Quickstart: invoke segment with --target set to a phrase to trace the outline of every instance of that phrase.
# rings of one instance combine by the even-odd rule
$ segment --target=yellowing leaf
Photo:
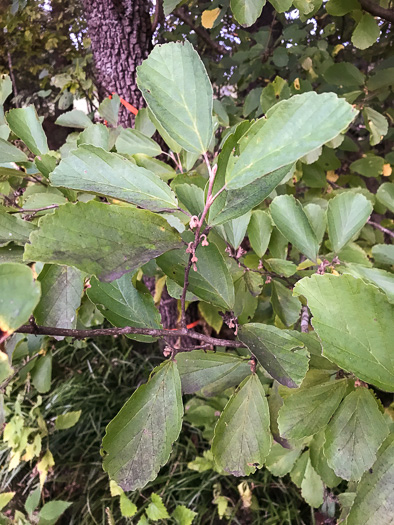
[[[326,172],[326,178],[329,182],[333,182],[334,183],[338,180],[339,176],[339,175],[336,174],[334,170],[330,170]]]
[[[388,163],[387,163],[383,165],[383,176],[388,177],[392,174],[392,169],[390,164]]]
[[[209,29],[211,29],[213,26],[221,11],[220,7],[210,10],[204,10],[201,17],[201,22],[204,28]]]
[[[55,460],[54,462],[53,456],[49,449],[48,449],[43,457],[40,462],[37,463],[37,469],[39,473],[40,480],[40,484],[41,488],[42,488],[46,480],[49,471],[55,464]]]
[[[296,90],[300,90],[300,82],[299,78],[296,78],[293,83],[294,87]]]

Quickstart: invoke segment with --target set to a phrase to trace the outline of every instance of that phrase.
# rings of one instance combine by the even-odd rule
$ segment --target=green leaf
[[[394,265],[394,245],[378,244],[372,247],[372,254],[376,262],[380,264]]]
[[[90,145],[84,145],[71,152],[67,158],[63,159],[51,175],[50,180],[53,185],[78,190],[100,194],[122,200],[155,211],[160,211],[169,208],[173,209],[177,208],[177,202],[175,196],[166,183],[153,173],[133,163],[117,154],[108,152],[100,148]]]
[[[8,97],[12,92],[12,83],[9,75],[7,74],[4,74],[0,75],[0,104],[4,104],[4,103]]]
[[[167,164],[159,160],[141,154],[137,154],[132,157],[135,159],[137,165],[146,169],[154,173],[159,176],[162,180],[166,182],[171,179],[175,178],[176,174],[173,168]]]
[[[4,492],[0,494],[0,511],[12,500],[15,494],[15,492]]]
[[[105,456],[103,464],[104,470],[125,490],[135,490],[143,487],[157,476],[160,467],[166,463],[170,455],[173,442],[178,438],[182,423],[183,408],[181,394],[181,385],[176,363],[169,361],[155,369],[153,375],[147,383],[139,387],[107,427],[106,432],[102,445]]]
[[[149,117],[149,112],[147,108],[140,108],[137,115],[135,117],[135,129],[140,132],[144,134],[145,136],[150,137],[155,133],[156,129]]]
[[[199,246],[196,251],[196,256],[198,260],[196,264],[197,271],[191,270],[189,276],[189,285],[188,290],[203,300],[226,310],[232,310],[234,306],[234,285],[230,274],[222,255],[214,243],[210,241],[208,246]],[[184,249],[164,254],[157,259],[157,264],[164,272],[167,275],[179,285],[183,287],[185,269],[188,259],[188,255]]]
[[[231,0],[230,5],[234,16],[237,21],[242,25],[247,27],[252,25],[257,19],[261,14],[263,8],[267,0]]]
[[[54,500],[56,501],[51,501],[45,504],[42,508],[39,513],[39,520],[38,525],[54,525],[60,517],[72,504],[72,503],[64,501],[58,500]]]
[[[157,45],[146,60],[137,69],[137,84],[143,95],[151,112],[170,137],[185,150],[196,153],[205,153],[211,141],[212,135],[212,101],[213,95],[212,88],[203,63],[191,44],[187,40],[183,43],[169,43],[162,45]]]
[[[288,277],[294,275],[297,271],[297,266],[292,262],[287,260],[275,258],[264,259],[264,266],[271,272]]]
[[[144,154],[153,157],[161,154],[161,147],[153,140],[135,129],[123,129],[117,139],[115,145],[117,152],[121,154],[133,155],[136,154]]]
[[[120,104],[120,97],[114,93],[111,98],[107,97],[101,102],[98,108],[98,112],[102,118],[108,122],[112,126],[117,126]]]
[[[223,226],[223,230],[225,235],[225,239],[233,248],[238,249],[244,238],[247,230],[251,215],[250,211],[245,214],[241,216],[236,218],[225,222]]]
[[[201,350],[195,350],[190,352],[178,353],[176,357],[179,372],[182,384],[182,392],[185,394],[190,394],[201,391],[201,394],[206,397],[216,396],[228,388],[233,387],[240,384],[251,372],[250,364],[245,358],[232,354],[219,352],[211,353],[205,353]]]
[[[238,337],[247,347],[269,374],[280,383],[290,388],[296,388],[301,385],[308,369],[309,361],[309,357],[308,353],[304,347],[303,343],[291,336],[291,331],[286,331],[279,329],[274,326],[257,323],[249,323],[240,327]]]
[[[93,277],[90,281],[91,287],[87,290],[87,294],[90,300],[97,306],[99,310],[110,323],[118,327],[124,327],[128,326],[159,329],[162,328],[160,314],[154,303],[153,298],[147,289],[139,291],[132,283],[130,275],[126,274],[120,278],[110,283],[103,283]],[[150,341],[155,340],[148,336],[137,336],[129,335],[130,338],[142,341]]]
[[[394,183],[386,182],[379,186],[376,196],[379,202],[389,209],[394,214]]]
[[[344,479],[354,481],[359,480],[364,472],[372,466],[376,459],[377,451],[388,434],[389,430],[383,415],[380,411],[374,396],[367,388],[359,387],[345,398],[326,430],[325,434],[326,440],[324,448],[324,454],[329,464],[338,476]]]
[[[123,517],[132,517],[136,514],[137,510],[138,510],[136,505],[123,493],[120,496],[120,501],[119,499],[121,513]]]
[[[378,23],[372,15],[368,13],[364,13],[358,23],[353,33],[351,40],[354,46],[362,50],[366,49],[371,46],[376,42],[380,35],[380,29]]]
[[[270,212],[273,220],[278,229],[286,239],[311,260],[316,262],[319,248],[318,242],[306,215],[303,210],[302,205],[290,195],[282,195],[275,198],[270,205]]]
[[[151,502],[146,509],[146,513],[149,519],[155,522],[160,520],[169,518],[170,517],[166,508],[160,496],[152,492],[151,497]]]
[[[320,206],[313,203],[309,203],[303,206],[303,210],[308,219],[309,223],[313,230],[316,238],[319,244],[321,244],[326,230],[327,222],[326,213],[324,209]]]
[[[111,281],[119,278],[124,274],[137,268],[166,251],[181,247],[181,241],[177,232],[171,228],[165,219],[149,211],[122,206],[109,205],[93,201],[86,203],[68,204],[61,206],[52,214],[41,218],[39,224],[40,228],[30,235],[31,244],[25,246],[25,259],[72,266],[88,273],[97,275],[100,280]]]
[[[285,326],[292,326],[299,318],[301,308],[301,304],[299,300],[292,296],[292,292],[282,284],[276,280],[271,282],[272,290],[271,301],[275,312]]]
[[[38,277],[38,280],[41,284],[41,297],[40,301],[35,309],[34,314],[36,321],[39,325],[62,328],[76,328],[77,321],[76,310],[80,307],[84,286],[84,276],[80,271],[72,267],[53,265],[45,265]]]
[[[346,268],[343,273],[348,273],[356,277],[360,277],[368,283],[373,283],[383,291],[387,296],[387,298],[390,303],[394,304],[394,274],[381,269],[364,267],[364,265],[354,264],[348,264]]]
[[[261,468],[271,448],[271,440],[269,408],[263,387],[257,375],[253,374],[244,380],[237,391],[230,399],[223,411],[216,425],[212,446],[212,451],[216,462],[220,468],[236,476],[244,476],[255,472],[256,468]]]
[[[272,222],[270,217],[268,213],[264,211],[260,210],[254,210],[252,214],[251,219],[248,226],[248,235],[251,246],[255,253],[261,258],[265,253],[268,247],[271,235],[272,229]]]
[[[204,209],[205,201],[204,193],[203,189],[195,185],[196,184],[184,183],[176,184],[174,180],[173,184],[174,190],[179,200],[187,209],[192,215],[200,215]]]
[[[24,244],[28,242],[30,233],[38,228],[30,222],[24,220],[18,215],[13,215],[6,212],[4,208],[0,208],[0,246],[4,246],[12,242],[18,244]]]
[[[0,331],[4,332],[9,335],[23,324],[27,322],[40,298],[40,284],[34,281],[32,272],[30,268],[22,264],[16,263],[5,263],[0,265]]]
[[[326,485],[330,488],[333,488],[339,485],[342,480],[335,473],[328,464],[327,459],[323,452],[325,441],[325,434],[324,429],[315,434],[309,445],[309,449],[311,462],[313,467]]]
[[[351,11],[356,9],[360,9],[360,5],[358,0],[329,0],[326,5],[326,9],[328,14],[335,16],[343,16]]]
[[[327,212],[328,232],[333,251],[337,253],[355,236],[358,234],[368,219],[373,210],[372,203],[360,193],[354,193],[349,191],[340,194],[329,201]]]
[[[177,525],[192,525],[192,523],[194,519],[198,514],[190,509],[189,509],[183,505],[177,505],[177,506],[171,516],[175,521],[176,521]]]
[[[227,189],[234,189],[241,188],[259,178],[281,167],[292,163],[334,138],[349,125],[357,113],[344,99],[340,99],[333,93],[324,93],[319,95],[314,92],[308,92],[280,102],[267,112],[267,119],[263,121],[257,121],[250,129],[258,129],[248,138],[247,133],[243,140],[244,146],[241,153],[232,164],[226,175]],[[285,128],[287,133],[282,133]]]
[[[282,13],[289,10],[292,5],[292,0],[270,0],[271,4],[278,13]]]
[[[345,393],[347,385],[346,379],[342,379],[318,384],[313,386],[303,386],[292,394],[285,398],[284,403],[279,412],[278,423],[281,436],[290,439],[299,439],[316,434],[327,424],[339,405]]]
[[[110,137],[108,128],[104,125],[100,123],[96,124],[93,124],[84,129],[80,134],[77,140],[77,145],[79,146],[87,144],[94,145],[97,147],[103,148],[105,150],[109,150],[109,141]]]
[[[164,12],[165,16],[167,16],[176,8],[179,3],[180,5],[181,0],[163,0],[163,4]]]
[[[373,146],[378,144],[382,141],[384,137],[388,132],[388,122],[386,118],[380,113],[369,107],[365,107],[363,110],[363,114],[364,120],[366,127],[370,133],[370,144]]]
[[[381,175],[383,171],[384,159],[381,157],[376,156],[372,154],[368,154],[362,158],[355,161],[350,165],[350,169],[354,172],[358,173],[366,177],[377,177]]]
[[[39,357],[34,367],[31,372],[32,383],[39,393],[47,393],[50,389],[51,385],[52,373],[52,355],[50,351],[45,355]]]
[[[285,448],[277,442],[274,442],[271,449],[270,453],[266,459],[266,468],[275,476],[283,477],[291,471],[294,465],[299,456],[301,451],[300,447],[289,448]]]
[[[38,506],[40,501],[41,495],[41,490],[39,485],[36,489],[30,492],[25,502],[24,508],[29,515],[30,516]]]
[[[81,110],[74,109],[70,111],[65,113],[64,113],[59,116],[55,122],[58,126],[71,127],[80,129],[84,129],[87,127],[92,125],[91,119]]]
[[[49,152],[46,136],[39,120],[34,106],[29,106],[24,108],[18,108],[10,110],[6,116],[8,124],[11,129],[26,145],[35,155],[41,155]]]
[[[43,175],[47,178],[49,178],[50,173],[55,169],[56,165],[56,157],[52,156],[51,152],[48,154],[42,155],[41,157],[37,157],[33,160],[36,166]]]
[[[392,496],[394,487],[394,435],[392,432],[389,437],[385,440],[378,453],[378,458],[370,471],[365,472],[358,485],[355,499],[346,522],[347,525],[391,525],[394,513],[394,505]]]
[[[13,369],[10,365],[10,360],[7,354],[4,352],[0,350],[0,384],[12,374],[14,370]]]
[[[394,391],[394,377],[392,355],[392,342],[394,338],[394,325],[392,321],[394,314],[394,306],[388,303],[385,295],[374,286],[365,284],[362,279],[357,279],[349,275],[336,276],[327,274],[320,276],[315,274],[310,278],[305,278],[297,282],[293,294],[305,296],[313,317],[312,323],[322,343],[323,349],[323,355],[345,370],[353,373],[362,380],[372,384],[383,390]]]
[[[320,507],[322,505],[324,496],[324,488],[322,480],[313,467],[309,457],[304,473],[303,479],[301,483],[301,495],[310,506],[316,508]]]
[[[365,76],[356,66],[349,62],[338,62],[333,64],[324,72],[323,76],[326,81],[331,84],[337,85],[341,87],[347,87],[362,86],[365,81]]]
[[[287,165],[258,179],[242,188],[233,191],[223,192],[226,199],[223,204],[226,204],[218,214],[210,216],[208,222],[212,225],[218,225],[242,215],[251,210],[269,196],[272,191],[293,171],[293,165]]]
[[[23,152],[13,145],[0,137],[0,163],[17,162],[25,162],[28,160],[27,156]]]
[[[218,333],[219,333],[222,327],[223,323],[223,319],[220,315],[217,308],[207,303],[200,301],[198,307],[199,312],[203,318],[208,324],[210,326]]]
[[[62,414],[56,417],[55,422],[55,428],[58,430],[62,430],[71,428],[76,425],[80,418],[82,412],[83,411],[80,410],[76,411],[72,411],[65,413],[67,414]]]

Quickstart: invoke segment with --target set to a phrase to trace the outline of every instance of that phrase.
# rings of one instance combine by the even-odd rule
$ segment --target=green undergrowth
[[[158,477],[141,491],[127,494],[138,510],[132,519],[121,517],[119,498],[111,496],[107,474],[103,471],[100,447],[106,426],[137,386],[146,380],[152,369],[163,360],[156,345],[143,346],[123,338],[113,340],[104,338],[97,341],[75,342],[72,346],[65,341],[59,342],[54,346],[53,379],[50,393],[42,395],[40,411],[47,425],[49,435],[42,440],[42,452],[47,446],[52,453],[55,463],[45,482],[41,504],[55,500],[61,500],[72,503],[57,523],[74,525],[107,524],[113,519],[116,524],[138,523],[151,502],[151,493],[159,494],[170,515],[180,504],[197,513],[192,525],[221,523],[277,525],[314,523],[310,510],[289,477],[277,478],[265,469],[248,478],[235,478],[212,470],[206,454],[209,448],[208,436],[213,429],[206,425],[192,425],[186,416],[180,440],[175,444],[169,463],[162,468]],[[1,492],[16,491],[4,515],[13,516],[16,510],[26,513],[24,507],[27,497],[38,485],[38,473],[34,462],[21,461],[15,469],[9,472],[10,451],[3,443],[0,452],[0,476]],[[5,394],[6,421],[11,417],[17,397],[21,400],[21,411],[26,417],[39,398],[33,384],[16,381]],[[59,431],[54,428],[57,415],[82,410],[79,421],[71,428]],[[171,519],[158,520],[162,523],[176,523]]]

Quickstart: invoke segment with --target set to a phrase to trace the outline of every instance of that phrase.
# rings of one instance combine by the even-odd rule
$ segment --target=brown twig
[[[36,213],[42,211],[58,208],[59,206],[58,204],[54,204],[45,207],[33,209],[26,209],[22,208],[17,210],[13,210],[12,213]]]
[[[364,10],[375,16],[377,16],[390,22],[394,24],[394,10],[385,8],[380,6],[379,3],[372,0],[359,0],[361,5]]]
[[[37,335],[57,336],[72,337],[76,339],[83,339],[91,337],[106,336],[115,336],[132,334],[147,335],[163,338],[171,336],[180,337],[189,337],[196,340],[202,341],[208,344],[218,346],[225,346],[233,348],[240,348],[245,346],[241,341],[229,340],[211,337],[191,330],[181,328],[173,330],[127,327],[121,328],[77,329],[69,329],[63,328],[26,325],[23,325],[14,332]]]
[[[368,220],[367,223],[377,229],[378,229],[384,233],[385,233],[393,238],[394,238],[394,232],[382,226],[378,223],[374,221],[370,220]]]

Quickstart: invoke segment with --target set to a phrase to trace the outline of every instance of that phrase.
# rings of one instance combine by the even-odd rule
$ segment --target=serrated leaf
[[[360,193],[344,192],[331,199],[328,204],[327,214],[328,232],[333,251],[337,253],[359,232],[366,222],[374,209],[370,201]]]
[[[87,127],[92,125],[91,119],[81,110],[74,109],[68,112],[67,112],[60,115],[55,122],[57,125],[65,127],[71,127],[80,129],[84,129]]]
[[[318,243],[321,244],[326,230],[327,223],[327,219],[325,210],[320,206],[313,203],[309,203],[303,206],[303,210],[308,219],[310,225],[314,233]]]
[[[238,248],[244,239],[251,215],[250,211],[245,214],[234,219],[227,221],[223,225],[223,230],[225,235],[225,239],[233,248],[238,249]]]
[[[348,273],[358,278],[359,277],[368,283],[373,283],[383,291],[387,296],[388,301],[392,304],[394,304],[394,274],[381,269],[375,268],[369,268],[359,264],[348,264],[346,268],[342,273]]]
[[[162,45],[157,45],[146,60],[137,69],[137,84],[143,95],[151,112],[170,137],[185,150],[196,153],[202,153],[206,152],[211,141],[212,135],[212,101],[213,95],[212,88],[203,63],[191,44],[186,40],[184,43],[169,43]]]
[[[351,40],[354,46],[362,50],[366,49],[371,46],[376,42],[380,35],[380,29],[378,24],[374,17],[370,14],[364,12],[355,29],[352,36]]]
[[[333,488],[339,485],[342,480],[335,473],[329,465],[328,466],[327,459],[323,452],[325,440],[325,434],[324,429],[315,434],[309,445],[309,449],[311,462],[313,467],[322,480],[329,488]]]
[[[166,508],[160,496],[152,492],[151,498],[151,502],[146,509],[146,513],[149,519],[155,522],[156,521],[169,518],[170,517]]]
[[[198,260],[196,264],[197,271],[191,270],[189,276],[189,285],[188,290],[203,300],[226,310],[232,310],[234,306],[234,285],[230,274],[222,255],[212,240],[207,247],[199,246],[196,251],[196,256]],[[157,264],[164,272],[167,275],[179,285],[183,287],[184,281],[185,266],[188,260],[188,256],[184,249],[169,253],[157,258]]]
[[[142,154],[154,157],[161,154],[161,148],[156,142],[139,131],[135,129],[122,129],[116,141],[115,146],[118,153],[130,155],[138,154]]]
[[[234,189],[241,188],[266,174],[292,163],[334,138],[349,125],[358,113],[344,99],[340,99],[333,93],[316,94],[315,92],[308,92],[280,102],[267,112],[267,118],[249,140],[245,139],[245,145],[242,151],[226,174],[227,189]],[[286,129],[285,135],[282,129]]]
[[[98,112],[102,118],[108,122],[112,126],[116,126],[118,121],[118,117],[120,105],[120,97],[114,93],[111,98],[107,97],[101,102],[98,108]]]
[[[353,63],[341,61],[333,64],[324,71],[323,77],[328,83],[337,85],[341,87],[349,87],[362,86],[365,81],[365,76]]]
[[[244,380],[237,391],[230,399],[223,411],[216,425],[212,446],[212,450],[215,461],[222,469],[236,476],[249,475],[262,466],[271,448],[270,418],[268,405],[263,386],[255,373]]]
[[[103,464],[104,470],[125,490],[135,490],[144,487],[147,483],[155,478],[161,466],[165,464],[169,457],[173,443],[178,437],[181,428],[183,409],[181,394],[181,385],[177,368],[174,362],[169,361],[154,370],[153,375],[147,383],[138,388],[107,427],[106,432],[102,445],[105,456]]]
[[[252,25],[257,19],[261,14],[263,8],[267,0],[231,0],[230,5],[234,16],[237,21],[242,25],[247,27]]]
[[[233,191],[223,192],[224,196],[223,207],[221,211],[215,215],[212,214],[212,221],[210,214],[208,222],[212,225],[219,225],[227,221],[238,217],[246,213],[255,207],[268,197],[273,190],[285,179],[293,169],[293,165],[287,165],[258,179],[242,188]]]
[[[314,435],[326,425],[339,405],[345,393],[348,382],[344,379],[342,380],[330,381],[312,386],[304,386],[285,399],[284,403],[279,412],[278,423],[281,436],[290,439],[301,439],[305,437]]]
[[[257,323],[249,323],[240,327],[238,337],[247,347],[269,374],[280,383],[290,388],[296,388],[301,385],[308,369],[309,361],[308,353],[304,347],[303,343],[291,336],[291,331],[286,331],[279,329],[274,326]]]
[[[322,505],[324,496],[324,488],[322,480],[313,467],[310,458],[308,458],[302,482],[301,483],[301,495],[310,506],[314,508],[318,508]]]
[[[95,304],[106,319],[115,326],[120,327],[124,327],[128,326],[159,329],[162,328],[160,314],[157,308],[155,307],[153,298],[147,290],[138,291],[131,281],[131,276],[126,274],[120,278],[110,283],[103,283],[93,277],[90,281],[91,287],[87,290],[87,294],[90,300]],[[130,338],[142,341],[153,341],[152,337],[146,336],[139,336],[129,335]]]
[[[80,307],[84,284],[84,277],[81,271],[71,267],[54,265],[45,265],[38,277],[38,280],[41,284],[41,299],[34,311],[35,320],[39,325],[62,328],[76,328],[77,320],[76,310]]]
[[[248,237],[251,245],[256,254],[261,258],[265,253],[268,247],[271,235],[272,229],[272,222],[270,217],[268,213],[264,211],[260,210],[255,210],[252,214],[248,227]]]
[[[77,146],[87,145],[87,144],[96,146],[108,151],[110,149],[109,144],[110,135],[109,134],[109,129],[104,125],[100,123],[96,123],[98,124],[93,124],[84,129],[80,134],[77,140]]]
[[[0,163],[17,162],[26,162],[28,159],[24,152],[19,149],[12,144],[1,138],[0,139]]]
[[[177,525],[192,525],[192,523],[194,519],[198,514],[190,509],[189,509],[183,505],[177,505],[177,506],[171,516],[175,521],[176,521]]]
[[[64,159],[60,163],[50,177],[52,185],[109,196],[118,199],[155,211],[178,208],[175,196],[166,183],[153,173],[133,163],[117,154],[111,153],[92,145],[84,145],[73,151]]]
[[[360,479],[363,473],[372,466],[376,459],[376,454],[380,446],[388,434],[389,430],[382,414],[372,393],[366,388],[360,387],[346,397],[326,429],[325,436],[324,454],[329,464],[338,476],[344,479],[355,481]]]
[[[391,525],[393,520],[394,510],[394,505],[392,496],[394,488],[394,434],[390,434],[379,450],[378,454],[378,458],[370,471],[365,472],[358,485],[355,499],[347,519],[347,525]]]
[[[40,219],[39,229],[31,234],[30,244],[25,246],[25,259],[72,266],[88,273],[97,275],[100,280],[111,281],[119,278],[124,274],[137,268],[166,251],[179,248],[182,244],[178,233],[170,227],[165,219],[149,211],[122,206],[109,205],[93,201],[87,203],[67,204],[59,207],[55,212]]]
[[[378,244],[372,247],[372,254],[376,262],[382,264],[390,265],[394,265],[394,245]]]
[[[11,242],[22,245],[28,242],[30,233],[38,228],[30,222],[23,220],[19,215],[8,213],[4,209],[0,208],[0,246],[5,246]]]
[[[289,195],[282,195],[275,198],[270,205],[270,210],[271,216],[276,226],[283,236],[312,261],[316,261],[319,248],[319,245],[313,230],[303,209],[299,202]]]
[[[123,517],[131,517],[135,515],[137,511],[137,507],[123,492],[120,496],[120,501],[119,499],[121,513]]]
[[[28,107],[11,109],[6,116],[8,125],[11,129],[26,145],[35,155],[41,155],[49,152],[46,136],[39,120],[34,106],[26,106]]]
[[[275,476],[283,477],[291,471],[301,452],[301,447],[287,448],[282,447],[278,442],[274,442],[272,446],[271,450],[266,460],[266,468]]]
[[[17,263],[5,263],[0,265],[0,332],[4,332],[9,335],[23,324],[27,322],[39,300],[41,295],[40,284],[34,281],[31,269],[27,266]]]
[[[219,394],[228,388],[233,387],[241,383],[251,372],[250,365],[246,359],[237,355],[219,352],[211,353],[205,353],[201,350],[195,350],[190,352],[178,353],[176,357],[179,372],[182,384],[182,392],[185,394],[190,394],[201,391],[202,396],[211,397]]]
[[[364,120],[366,127],[370,133],[370,144],[373,145],[379,144],[381,142],[388,131],[388,122],[386,118],[380,113],[369,107],[365,107],[363,110],[363,114]]]
[[[387,302],[386,296],[373,285],[368,285],[361,280],[348,275],[337,276],[326,274],[322,276],[317,275],[299,280],[294,289],[295,295],[303,295],[307,300],[308,306],[313,316],[312,323],[322,343],[323,349],[323,355],[345,370],[353,373],[362,380],[372,384],[383,390],[394,391],[394,380],[392,348],[392,342],[394,338],[394,325],[392,321],[394,314],[394,306]]]

